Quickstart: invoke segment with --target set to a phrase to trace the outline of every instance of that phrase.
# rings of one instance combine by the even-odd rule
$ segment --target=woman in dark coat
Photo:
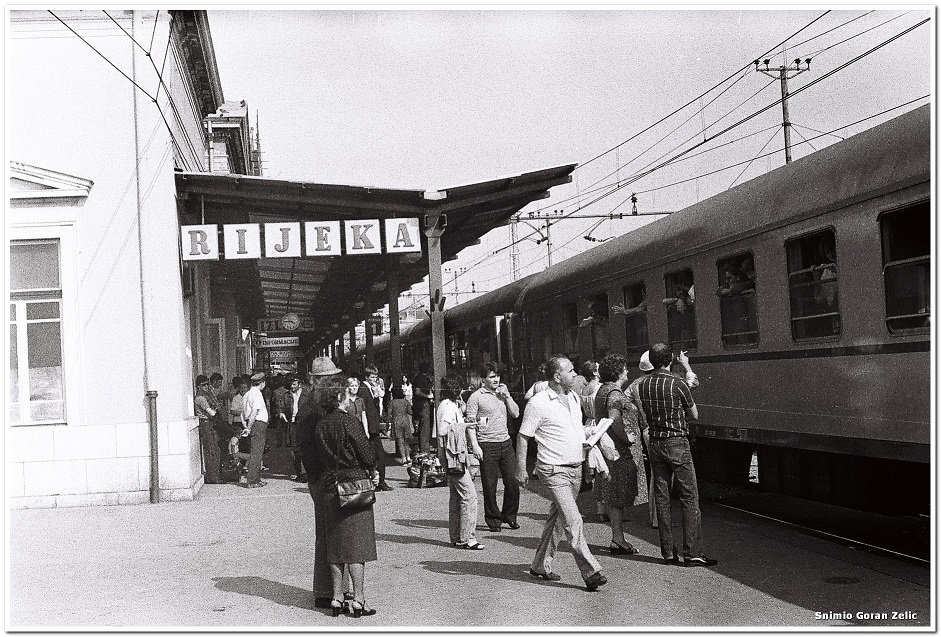
[[[373,506],[351,510],[340,507],[337,489],[337,482],[371,478],[375,485],[378,479],[372,447],[367,439],[362,423],[351,415],[352,403],[347,390],[347,378],[333,377],[326,382],[321,395],[321,406],[325,415],[317,426],[314,443],[316,462],[322,474],[319,486],[323,491],[326,560],[330,565],[333,587],[333,599],[330,604],[335,616],[344,610],[350,611],[354,617],[373,615],[376,611],[367,605],[364,598],[365,562],[377,560]],[[344,608],[343,595],[343,579],[344,569],[348,570],[352,579],[354,600]]]

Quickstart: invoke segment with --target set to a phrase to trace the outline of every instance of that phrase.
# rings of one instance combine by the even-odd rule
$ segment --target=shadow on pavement
[[[530,564],[498,563],[471,561],[425,561],[419,563],[425,568],[433,572],[445,575],[469,575],[493,578],[555,588],[568,588],[584,590],[583,585],[571,584],[560,582],[550,582],[529,575]]]
[[[212,578],[218,590],[263,598],[284,606],[301,608],[308,610],[315,610],[311,591],[293,586],[273,581],[257,576],[244,576],[240,577],[220,577]]]
[[[392,542],[402,544],[414,544],[435,545],[445,547],[451,547],[450,543],[445,541],[416,536],[388,534],[382,533],[376,533],[376,540]]]
[[[398,525],[414,528],[436,529],[448,527],[448,520],[417,519],[413,520],[405,519],[393,519],[392,522]]]
[[[524,517],[535,520],[540,521],[545,521],[548,517],[548,513],[532,513],[520,512],[517,517]]]

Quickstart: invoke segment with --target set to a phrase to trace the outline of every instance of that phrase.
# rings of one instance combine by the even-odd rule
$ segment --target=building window
[[[896,333],[930,326],[930,202],[926,201],[909,207],[882,215],[880,219],[882,243],[886,306],[886,319],[889,332]]]
[[[695,300],[694,279],[692,270],[688,269],[665,275],[665,287],[667,295],[663,300],[667,313],[668,336],[672,350],[695,350],[697,346],[697,336],[695,318]]]
[[[649,347],[647,317],[646,288],[645,283],[641,282],[623,287],[623,306],[613,306],[614,311],[625,316],[625,341],[627,354],[639,355]]]
[[[577,303],[570,303],[563,307],[563,350],[566,355],[571,355],[577,351],[578,333],[579,329],[578,308]]]
[[[838,267],[835,245],[835,235],[831,229],[786,242],[789,279],[791,311],[791,329],[794,340],[838,336],[841,332],[838,292]]]
[[[743,254],[717,261],[719,286],[716,293],[719,297],[722,341],[724,347],[731,347],[757,344],[759,335],[755,283],[755,272],[753,254]]]
[[[10,422],[14,424],[46,424],[66,422],[65,383],[62,340],[62,294],[59,239],[46,240],[12,241],[10,247],[10,333],[11,337],[10,366],[11,381]]]

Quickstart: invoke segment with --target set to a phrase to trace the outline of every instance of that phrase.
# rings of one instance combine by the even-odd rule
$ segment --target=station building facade
[[[115,11],[53,11],[12,10],[8,13],[7,254],[10,313],[5,441],[6,490],[10,507],[57,507],[193,499],[203,483],[197,419],[193,416],[193,375],[218,371],[228,378],[250,367],[250,351],[242,337],[241,320],[224,281],[212,282],[208,268],[183,267],[180,257],[178,204],[174,174],[183,171],[258,174],[258,157],[251,147],[247,105],[224,100],[206,15],[203,11]]]

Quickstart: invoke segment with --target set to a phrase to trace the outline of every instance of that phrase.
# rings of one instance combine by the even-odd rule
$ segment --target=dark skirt
[[[363,509],[351,510],[340,507],[335,482],[325,480],[324,501],[325,552],[326,562],[336,564],[362,563],[377,560],[374,515],[372,506]]]

